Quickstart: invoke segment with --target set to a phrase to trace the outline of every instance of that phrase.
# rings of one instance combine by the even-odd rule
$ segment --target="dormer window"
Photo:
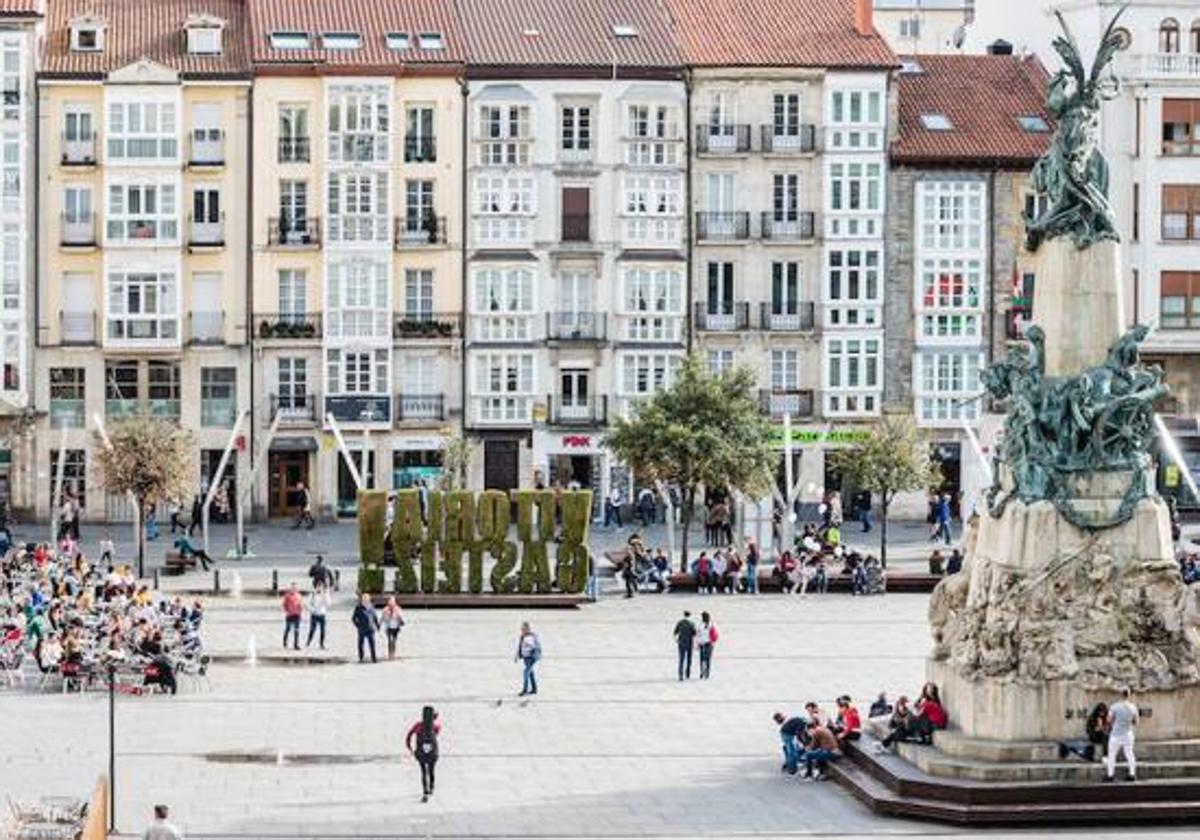
[[[638,36],[638,30],[634,25],[618,23],[612,26],[612,32],[615,38],[633,38]]]
[[[197,15],[190,18],[185,24],[185,28],[187,43],[187,53],[196,55],[213,55],[222,53],[222,34],[225,22],[215,17]]]
[[[84,18],[71,22],[70,27],[70,50],[76,52],[102,52],[104,45],[104,26],[102,20],[91,18]]]
[[[423,32],[418,35],[418,44],[420,49],[427,50],[440,50],[444,48],[444,42],[442,33],[436,32]]]
[[[361,37],[359,33],[351,32],[327,32],[322,35],[322,44],[325,50],[348,50],[359,49],[361,46]]]
[[[410,35],[405,32],[389,32],[386,36],[386,45],[388,49],[395,51],[400,51],[409,49],[411,45]]]
[[[274,49],[281,50],[305,50],[310,48],[310,38],[307,32],[285,31],[276,31],[269,35],[270,46]]]

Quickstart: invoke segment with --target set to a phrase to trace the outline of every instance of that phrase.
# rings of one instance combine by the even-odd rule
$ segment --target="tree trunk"
[[[143,501],[139,500],[137,507],[138,526],[137,535],[137,546],[138,576],[139,580],[145,577],[146,520],[145,509],[145,505]]]
[[[689,488],[684,491],[683,504],[683,531],[681,541],[681,572],[685,574],[689,571],[687,562],[690,525],[692,520],[694,492],[693,488]]]
[[[881,568],[887,569],[887,542],[888,512],[890,504],[890,498],[884,493],[882,501],[881,534],[880,560]]]

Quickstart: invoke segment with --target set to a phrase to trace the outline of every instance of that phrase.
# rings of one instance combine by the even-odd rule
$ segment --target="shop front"
[[[591,489],[593,494],[592,503],[593,518],[597,518],[602,510],[601,503],[608,490],[605,480],[609,458],[608,452],[601,444],[601,434],[587,431],[564,433],[538,430],[535,434],[534,440],[537,469],[547,488],[560,484],[565,488]]]
[[[391,489],[407,489],[423,485],[430,488],[436,488],[440,483],[443,475],[445,438],[440,436],[429,437],[407,437],[399,438],[395,441],[393,453]]]
[[[300,501],[300,486],[312,489],[311,468],[313,453],[318,451],[317,440],[311,436],[277,437],[271,441],[268,456],[268,516],[272,518],[292,517],[298,514]]]

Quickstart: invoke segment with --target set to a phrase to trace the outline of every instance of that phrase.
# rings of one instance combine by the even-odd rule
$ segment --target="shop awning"
[[[303,437],[290,437],[276,438],[272,439],[270,446],[270,451],[275,452],[313,452],[319,449],[318,443],[314,437],[310,436]]]

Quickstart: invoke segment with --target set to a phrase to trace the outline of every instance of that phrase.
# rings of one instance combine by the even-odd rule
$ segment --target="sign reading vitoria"
[[[583,593],[589,576],[588,529],[591,512],[591,491],[556,492],[548,490],[426,492],[402,490],[392,494],[386,491],[361,491],[358,495],[358,519],[361,562],[359,590],[378,594],[384,590],[384,560],[397,566],[395,590],[400,593],[484,593],[487,571],[487,591],[499,594],[522,593]]]

